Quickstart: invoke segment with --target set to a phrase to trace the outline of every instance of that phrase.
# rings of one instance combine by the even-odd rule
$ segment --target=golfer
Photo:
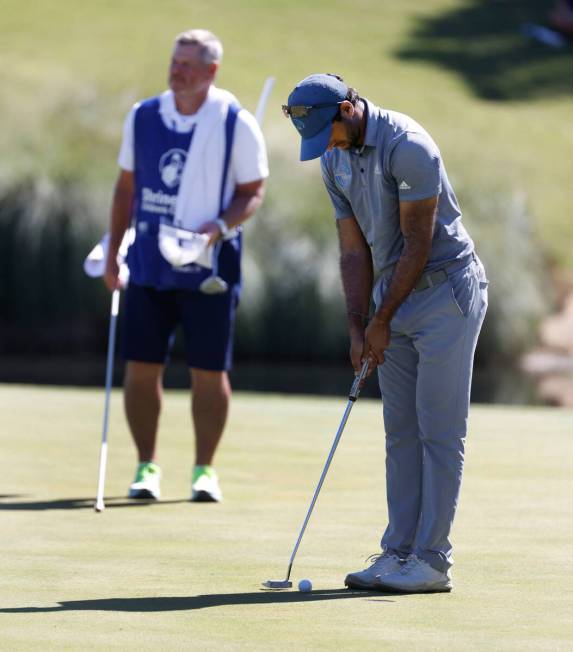
[[[220,501],[222,496],[212,461],[225,427],[231,392],[227,371],[231,367],[233,328],[240,288],[241,233],[237,228],[261,205],[268,168],[264,140],[254,117],[239,106],[235,96],[213,85],[224,52],[218,37],[199,28],[176,36],[169,69],[169,90],[135,105],[126,117],[119,159],[120,170],[115,189],[111,213],[110,246],[104,278],[110,290],[120,285],[116,255],[127,227],[134,226],[134,239],[126,255],[131,279],[126,289],[122,345],[126,366],[124,393],[126,416],[138,452],[139,464],[128,494],[132,498],[160,498],[160,469],[156,460],[156,441],[162,402],[162,377],[176,326],[181,325],[185,338],[192,390],[192,417],[195,433],[195,464],[192,474],[191,501]],[[164,224],[207,235],[209,245],[216,245],[213,260],[176,267],[164,258],[158,245],[158,234]],[[200,288],[216,268],[222,293],[206,294]]]
[[[446,173],[440,151],[428,133],[408,116],[378,107],[360,96],[338,76],[316,73],[299,82],[283,108],[302,137],[301,161],[321,157],[322,176],[334,208],[339,240],[341,275],[346,301],[352,365],[357,372],[367,358],[378,370],[386,433],[386,470],[388,523],[381,541],[382,550],[365,570],[349,574],[344,581],[349,588],[418,592],[450,591],[453,558],[450,536],[461,484],[474,351],[487,306],[487,279],[470,237],[462,224],[460,209]],[[368,317],[371,296],[376,309],[372,317]]]

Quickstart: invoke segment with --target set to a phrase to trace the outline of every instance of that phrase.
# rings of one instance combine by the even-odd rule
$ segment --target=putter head
[[[266,588],[279,590],[284,589],[292,588],[292,582],[288,580],[268,580],[261,585]]]
[[[228,284],[224,280],[218,276],[209,276],[203,281],[199,287],[200,291],[206,294],[221,294],[227,292],[228,288]]]

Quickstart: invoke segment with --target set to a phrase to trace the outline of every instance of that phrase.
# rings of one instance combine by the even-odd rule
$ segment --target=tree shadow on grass
[[[26,501],[4,502],[3,498],[13,498],[19,496],[0,496],[0,511],[40,511],[59,510],[94,509],[95,497],[83,498],[71,498],[40,501]],[[107,497],[105,501],[106,509],[110,509],[130,507],[136,507],[157,506],[190,502],[186,499],[154,501],[148,501],[144,500],[138,501],[126,499],[124,495],[120,497]]]
[[[396,53],[397,58],[429,62],[453,71],[462,77],[477,96],[490,100],[503,101],[526,100],[540,97],[559,96],[573,93],[573,76],[571,72],[573,61],[573,42],[563,48],[555,49],[532,40],[522,33],[526,23],[545,23],[552,5],[534,0],[468,0],[440,14],[429,17],[419,17],[407,40]]]
[[[46,613],[70,611],[150,612],[187,611],[209,608],[237,605],[260,605],[323,601],[343,599],[363,598],[367,597],[370,601],[385,602],[395,602],[386,598],[387,594],[376,592],[363,591],[357,592],[344,589],[315,590],[310,593],[291,592],[261,591],[246,593],[235,593],[172,597],[116,598],[92,600],[64,601],[53,607],[33,607],[1,608],[0,613]]]

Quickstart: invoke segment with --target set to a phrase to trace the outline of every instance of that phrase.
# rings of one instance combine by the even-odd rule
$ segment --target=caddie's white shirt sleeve
[[[268,177],[269,173],[268,162],[265,141],[260,127],[252,114],[243,109],[238,114],[235,129],[234,142],[231,160],[231,175],[236,184],[244,184]]]
[[[134,171],[134,120],[135,112],[139,104],[135,104],[126,117],[124,122],[122,142],[118,158],[118,164],[121,169],[132,172]]]

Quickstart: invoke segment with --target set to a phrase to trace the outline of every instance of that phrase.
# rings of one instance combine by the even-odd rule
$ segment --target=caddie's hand
[[[110,291],[114,291],[116,289],[120,289],[122,286],[119,276],[119,267],[116,256],[108,256],[107,260],[103,278],[106,285]]]
[[[390,336],[391,332],[389,323],[379,320],[375,316],[366,327],[364,338],[364,348],[362,354],[364,361],[367,357],[371,358],[375,367],[383,363],[385,358],[384,353],[390,343]]]
[[[197,233],[203,234],[207,234],[209,237],[208,246],[212,245],[219,240],[222,236],[221,229],[215,222],[211,221],[205,223],[197,229]]]

